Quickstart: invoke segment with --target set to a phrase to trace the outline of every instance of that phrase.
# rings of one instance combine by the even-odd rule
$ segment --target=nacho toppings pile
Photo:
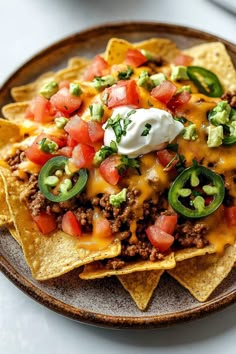
[[[30,84],[12,89],[12,95],[16,102],[5,106],[2,111],[7,120],[1,120],[0,131],[3,142],[0,146],[2,188],[5,192],[5,212],[0,215],[0,225],[8,224],[13,235],[21,245],[34,277],[39,280],[55,277],[85,264],[84,271],[79,275],[83,279],[92,279],[116,274],[141,309],[145,308],[165,268],[200,301],[205,301],[215,288],[229,273],[236,259],[235,241],[236,225],[236,74],[229,56],[221,43],[204,44],[181,52],[171,41],[164,39],[153,39],[135,44],[119,39],[110,39],[105,54],[97,55],[90,61],[80,58],[71,58],[69,67],[56,73],[46,73]],[[223,270],[206,292],[198,288],[199,281],[194,282],[196,272],[201,279],[201,267],[196,265],[206,261],[215,267],[221,266]],[[212,267],[207,273],[205,267],[203,277],[209,277]],[[137,291],[143,283],[143,297]],[[191,265],[194,261],[195,272]]]

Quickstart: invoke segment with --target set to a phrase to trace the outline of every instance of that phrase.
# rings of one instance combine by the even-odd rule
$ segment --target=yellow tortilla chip
[[[89,59],[82,57],[73,57],[69,59],[68,63],[68,67],[71,68],[75,68],[80,69],[84,68],[89,65],[91,61]]]
[[[219,42],[213,42],[211,43],[205,43],[188,49],[183,51],[194,58],[192,66],[193,65],[201,66],[213,72],[217,75],[225,90],[236,90],[236,72],[234,66],[230,57],[223,43]]]
[[[216,252],[216,249],[214,245],[210,245],[203,248],[197,249],[199,248],[189,248],[180,250],[175,252],[175,258],[176,262],[180,262],[194,257],[201,256],[208,254],[211,254]]]
[[[107,45],[105,53],[105,59],[108,63],[110,65],[118,64],[122,63],[125,59],[126,53],[128,49],[132,49],[133,47],[133,45],[127,41],[122,39],[117,38],[114,38],[110,39]]]
[[[98,260],[117,256],[121,250],[120,242],[115,241],[105,249],[93,251],[82,247],[82,244],[79,239],[66,234],[60,230],[54,232],[50,235],[43,235],[38,229],[36,225],[33,221],[26,206],[19,200],[19,195],[25,186],[11,176],[7,170],[1,168],[0,173],[7,186],[7,200],[10,211],[13,217],[14,225],[19,235],[25,258],[30,268],[35,279],[40,280],[45,280],[59,276],[79,266]]]
[[[167,39],[159,38],[154,38],[133,44],[125,40],[117,38],[112,38],[108,43],[105,53],[105,59],[108,63],[110,65],[118,64],[122,63],[125,59],[127,50],[130,49],[137,49],[141,50],[142,49],[146,50],[154,55],[160,56],[160,57],[169,62],[173,60],[180,51],[177,49],[176,44],[171,41]]]
[[[5,105],[2,109],[2,113],[4,117],[10,121],[20,125],[24,121],[25,117],[25,112],[29,104],[29,101],[24,101],[22,102],[12,103]]]
[[[89,62],[89,60],[85,58],[81,58],[77,57],[79,58],[74,58],[69,61],[69,67],[58,71],[59,72],[48,72],[43,74],[38,77],[35,81],[28,84],[12,88],[11,93],[12,96],[15,101],[18,102],[28,101],[34,98],[39,92],[43,85],[50,81],[54,81],[58,82],[65,80],[69,80],[73,81],[81,78],[83,73]]]
[[[236,243],[234,245],[227,247],[223,255],[219,254],[206,255],[193,258],[177,263],[176,268],[169,270],[168,269],[168,273],[178,281],[182,285],[189,290],[192,295],[199,301],[203,302],[207,300],[212,293],[218,286],[227,276],[230,272],[236,260]]]
[[[147,307],[152,296],[154,291],[156,288],[164,271],[162,270],[158,270],[156,271],[154,270],[152,271],[134,272],[130,274],[120,275],[119,274],[118,278],[122,285],[129,293],[136,304],[140,310],[144,311]]]
[[[86,265],[82,273],[80,273],[80,278],[88,280],[93,279],[102,278],[107,276],[129,274],[135,272],[141,272],[151,270],[161,270],[174,268],[176,264],[174,256],[174,253],[169,254],[171,255],[166,256],[163,260],[154,262],[148,261],[131,262],[127,264],[121,269],[106,269],[100,262],[96,262],[92,263]]]
[[[4,183],[2,179],[0,177],[0,203],[1,207],[0,216],[0,227],[4,226],[12,222],[12,219],[9,210],[6,200],[6,196]]]
[[[136,43],[134,43],[133,47],[140,50],[143,49],[153,54],[154,55],[159,56],[164,59],[168,62],[171,62],[180,52],[180,51],[176,46],[176,44],[168,39],[162,38],[151,38],[151,39]]]
[[[0,149],[4,149],[9,144],[11,144],[19,140],[21,137],[20,127],[12,122],[5,119],[0,118]],[[2,152],[0,150],[0,157],[2,156]]]
[[[16,102],[18,102],[30,100],[35,97],[36,94],[44,84],[54,79],[54,72],[46,72],[39,76],[34,82],[24,85],[16,87],[11,88],[11,95]]]

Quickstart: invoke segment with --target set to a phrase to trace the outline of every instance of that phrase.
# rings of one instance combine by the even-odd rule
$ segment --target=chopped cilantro
[[[121,158],[121,164],[116,167],[118,171],[119,175],[123,175],[124,172],[129,168],[131,168],[136,169],[139,174],[140,174],[139,167],[140,169],[140,160],[137,158],[129,158],[128,156],[124,155],[122,155]]]
[[[106,130],[109,127],[111,127],[113,130],[115,134],[116,138],[116,142],[119,143],[121,140],[122,134],[123,136],[123,131],[120,120],[122,118],[120,114],[118,114],[113,118],[109,118],[105,127]]]
[[[179,116],[181,117],[174,116],[174,120],[181,122],[183,124],[187,122],[189,121],[183,116]]]
[[[148,123],[146,123],[145,126],[145,128],[142,133],[141,136],[147,136],[149,133],[152,127],[152,125]]]
[[[129,66],[128,65],[128,69],[124,71],[118,73],[118,79],[121,80],[126,80],[130,79],[130,78],[134,72],[133,68]]]
[[[99,166],[101,163],[103,161],[109,156],[115,153],[117,153],[117,146],[114,140],[110,144],[110,146],[102,146],[100,150],[96,152],[95,156],[93,161],[95,165]]]

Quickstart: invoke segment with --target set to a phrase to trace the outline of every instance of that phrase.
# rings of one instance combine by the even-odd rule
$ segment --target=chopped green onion
[[[60,129],[63,129],[69,120],[67,118],[63,117],[57,117],[59,118],[55,118],[56,127]]]
[[[53,141],[47,138],[44,138],[40,141],[36,143],[39,145],[39,149],[44,152],[47,153],[53,153],[57,151],[58,149],[58,144]]]
[[[77,83],[70,83],[70,93],[75,96],[80,96],[83,92],[79,84]]]
[[[95,103],[91,105],[90,104],[89,108],[92,120],[99,121],[97,122],[102,122],[102,120],[104,113],[104,108],[102,104],[100,103]]]
[[[54,81],[50,81],[52,82],[49,82],[42,86],[42,87],[39,92],[40,95],[47,99],[50,99],[52,95],[53,95],[57,92],[59,88],[58,84]]]
[[[108,76],[98,77],[94,78],[92,82],[92,86],[98,90],[101,90],[107,87],[109,87],[115,84],[116,82],[115,78],[111,75],[106,75]]]

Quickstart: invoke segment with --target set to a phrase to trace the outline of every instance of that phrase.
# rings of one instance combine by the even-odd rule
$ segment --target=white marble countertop
[[[139,331],[115,331],[88,326],[71,321],[56,314],[36,303],[25,295],[0,274],[0,354],[80,354],[85,353],[102,354],[107,353],[114,354],[119,353],[141,354],[146,353],[165,354],[169,353],[182,354],[188,353],[195,354],[203,353],[226,354],[235,354],[236,316],[236,305],[232,306],[223,311],[198,321],[159,330]],[[220,8],[208,1],[200,0],[121,0],[117,1],[107,0],[56,0],[52,1],[44,0],[0,0],[0,41],[1,45],[0,64],[0,84],[18,67],[31,56],[44,47],[61,38],[90,26],[105,23],[103,22],[137,20],[167,22],[191,26],[219,35],[224,38],[236,42],[236,16],[231,13]],[[235,4],[236,0],[231,0],[231,4]]]

